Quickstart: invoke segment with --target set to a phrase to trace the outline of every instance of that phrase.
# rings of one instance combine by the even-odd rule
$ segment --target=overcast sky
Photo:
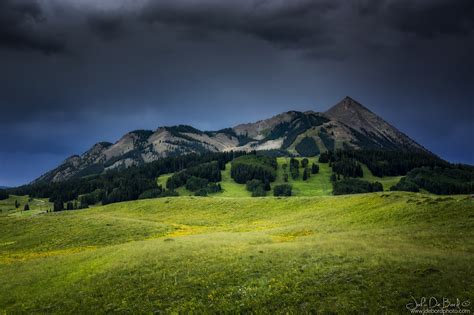
[[[80,154],[99,141],[115,142],[126,132],[136,129],[155,129],[162,125],[189,124],[201,129],[214,130],[264,118],[289,110],[307,110],[324,111],[348,94],[435,153],[450,161],[474,164],[474,59],[474,0],[371,0],[350,1],[340,0],[242,0],[236,1],[200,0],[0,0],[0,175],[0,185],[17,185],[29,182],[73,154]]]

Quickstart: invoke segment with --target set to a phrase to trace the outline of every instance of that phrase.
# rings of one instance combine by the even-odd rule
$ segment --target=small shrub
[[[402,177],[399,182],[390,188],[391,191],[402,191],[415,192],[419,192],[419,188],[417,184],[411,180],[405,177]]]
[[[264,184],[262,181],[254,179],[247,182],[246,185],[247,190],[251,192],[252,193],[252,197],[257,197],[266,196],[266,191],[272,190],[271,189],[269,182],[267,180]]]
[[[246,189],[251,192],[252,192],[258,188],[258,187],[263,186],[263,184],[261,180],[253,179],[248,181],[247,181],[246,185]]]
[[[220,184],[218,183],[209,183],[206,189],[207,189],[208,193],[216,193],[221,191],[222,189]]]
[[[164,190],[160,195],[159,197],[161,198],[162,197],[175,197],[179,196],[179,193],[176,191],[168,189],[169,190]]]
[[[266,196],[266,190],[262,187],[264,186],[259,186],[254,190],[252,192],[252,197],[261,197]]]
[[[274,196],[291,196],[292,194],[292,186],[288,184],[282,184],[280,185],[276,185],[273,190],[274,194]]]
[[[206,188],[202,188],[198,190],[193,194],[196,196],[208,196],[208,192]]]
[[[153,189],[147,190],[142,193],[139,195],[139,199],[148,199],[157,198],[161,196],[162,192],[162,190],[158,188]]]

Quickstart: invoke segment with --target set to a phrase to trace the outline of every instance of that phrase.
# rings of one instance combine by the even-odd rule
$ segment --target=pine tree
[[[271,189],[270,182],[267,180],[265,180],[264,183],[264,190],[266,191],[270,191]]]
[[[62,200],[56,200],[54,203],[54,210],[55,212],[64,210],[64,204]]]
[[[305,168],[306,168],[307,164],[308,166],[309,160],[306,158],[304,158],[301,162],[302,167]]]
[[[306,181],[309,177],[309,173],[308,168],[305,168],[303,174],[303,181]]]

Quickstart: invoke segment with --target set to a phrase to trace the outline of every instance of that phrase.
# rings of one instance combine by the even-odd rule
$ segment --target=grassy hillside
[[[366,165],[362,164],[363,175],[363,179],[369,181],[369,182],[373,182],[377,181],[381,183],[384,189],[384,191],[388,191],[391,187],[398,183],[403,176],[392,176],[378,177],[373,175]]]
[[[310,168],[313,161],[319,165],[320,169],[319,173],[311,176],[308,180],[304,181],[302,180],[303,172],[303,168],[300,167],[300,176],[295,180],[293,180],[290,175],[289,177],[288,183],[293,186],[293,195],[298,196],[320,196],[331,195],[332,189],[332,184],[330,180],[331,173],[331,169],[327,163],[318,163],[316,158],[308,158]],[[290,158],[278,158],[278,168],[277,173],[278,175],[275,184],[283,184],[283,175],[282,164],[289,164]],[[300,162],[303,158],[297,158]]]
[[[398,313],[406,311],[405,306],[413,297],[432,296],[465,300],[474,297],[474,268],[474,201],[468,196],[438,197],[419,194],[392,192],[333,197],[270,198],[204,198],[192,197],[168,198],[119,203],[89,209],[37,215],[0,215],[0,309],[10,313],[106,313],[213,312],[220,311],[239,312],[298,313],[311,311],[349,313]]]
[[[294,181],[290,175],[289,182],[293,187],[293,195],[298,196],[320,196],[331,195],[332,189],[332,185],[330,181],[331,171],[328,164],[318,163],[320,167],[320,173],[312,176],[306,181],[302,180],[303,169],[300,167],[300,177]],[[222,179],[221,184],[223,192],[211,195],[218,197],[250,197],[251,193],[247,191],[245,185],[236,183],[230,176],[231,163],[227,163],[224,171],[222,171]],[[283,183],[283,173],[282,164],[289,164],[289,158],[282,158],[277,159],[278,164],[277,175],[277,179],[271,186],[277,185]],[[160,184],[164,187],[166,186],[166,180],[173,174],[167,174],[159,177],[157,181]],[[194,194],[183,187],[177,189],[181,196],[191,196]],[[313,161],[317,163],[317,158],[308,158],[310,165]],[[273,195],[272,190],[267,195]],[[300,157],[298,160],[302,160]]]
[[[302,179],[303,170],[300,166],[300,177],[294,181],[290,175],[288,183],[293,186],[293,196],[327,196],[332,194],[332,185],[330,178],[332,171],[327,163],[318,163],[318,157],[308,158],[310,167],[313,162],[319,165],[320,169],[319,173],[311,176],[308,180],[304,181]],[[213,196],[226,197],[248,197],[252,194],[246,190],[245,185],[236,183],[230,176],[231,163],[228,163],[225,170],[222,173],[222,178],[221,185],[223,190],[221,193],[213,194]],[[366,166],[362,164],[363,174],[363,179],[371,182],[378,181],[383,185],[385,191],[387,191],[400,180],[401,176],[387,176],[381,178],[373,175],[370,170]],[[283,173],[282,164],[289,164],[290,158],[281,157],[277,159],[278,165],[276,182],[272,183],[272,186],[284,183],[283,180]],[[166,181],[173,174],[166,174],[159,177],[157,182],[166,188]],[[183,187],[176,189],[181,196],[193,196],[194,194]],[[271,190],[268,195],[273,194]],[[301,161],[303,158],[296,158]]]
[[[169,178],[174,174],[172,173],[168,174],[166,174],[159,176],[157,180],[157,184],[162,186],[164,188],[166,187],[166,183],[168,179]],[[192,196],[194,195],[193,192],[189,191],[183,186],[176,189],[180,196]]]
[[[222,178],[221,185],[223,192],[216,194],[223,197],[250,197],[251,193],[246,190],[246,185],[236,183],[231,177],[231,162],[227,163],[224,171],[222,171]]]
[[[40,198],[33,198],[31,199],[27,196],[18,196],[10,195],[9,199],[0,200],[0,213],[7,213],[10,215],[15,215],[20,213],[24,208],[25,204],[28,204],[30,209],[29,211],[25,211],[24,214],[30,214],[28,215],[36,214],[47,211],[48,209],[52,209],[52,203],[49,202],[48,199]],[[15,208],[15,201],[18,201],[19,205],[18,209]]]

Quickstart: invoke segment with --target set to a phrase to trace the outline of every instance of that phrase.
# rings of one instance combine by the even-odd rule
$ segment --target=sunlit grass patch
[[[79,247],[64,249],[47,251],[33,252],[35,251],[16,252],[12,254],[8,254],[4,255],[0,254],[0,264],[12,264],[12,263],[48,257],[57,256],[69,255],[77,253],[88,250],[94,250],[98,248],[95,246],[87,246],[83,247]]]
[[[272,235],[272,238],[277,242],[285,242],[294,241],[297,237],[301,237],[313,235],[315,233],[311,230],[307,229],[302,229],[304,230],[298,230],[290,231],[278,234],[276,234]]]
[[[468,299],[474,295],[472,262],[474,258],[474,201],[468,196],[437,197],[404,192],[383,192],[362,195],[282,198],[221,197],[201,198],[192,197],[164,198],[120,203],[83,210],[28,216],[0,216],[0,293],[0,309],[10,313],[213,313],[219,312],[242,313],[401,313],[412,296],[442,296]]]
[[[389,191],[390,187],[391,187],[398,183],[403,176],[392,176],[378,177],[373,175],[372,173],[365,164],[362,164],[363,175],[363,179],[369,181],[369,182],[373,182],[377,181],[381,183],[383,187],[384,191]]]

